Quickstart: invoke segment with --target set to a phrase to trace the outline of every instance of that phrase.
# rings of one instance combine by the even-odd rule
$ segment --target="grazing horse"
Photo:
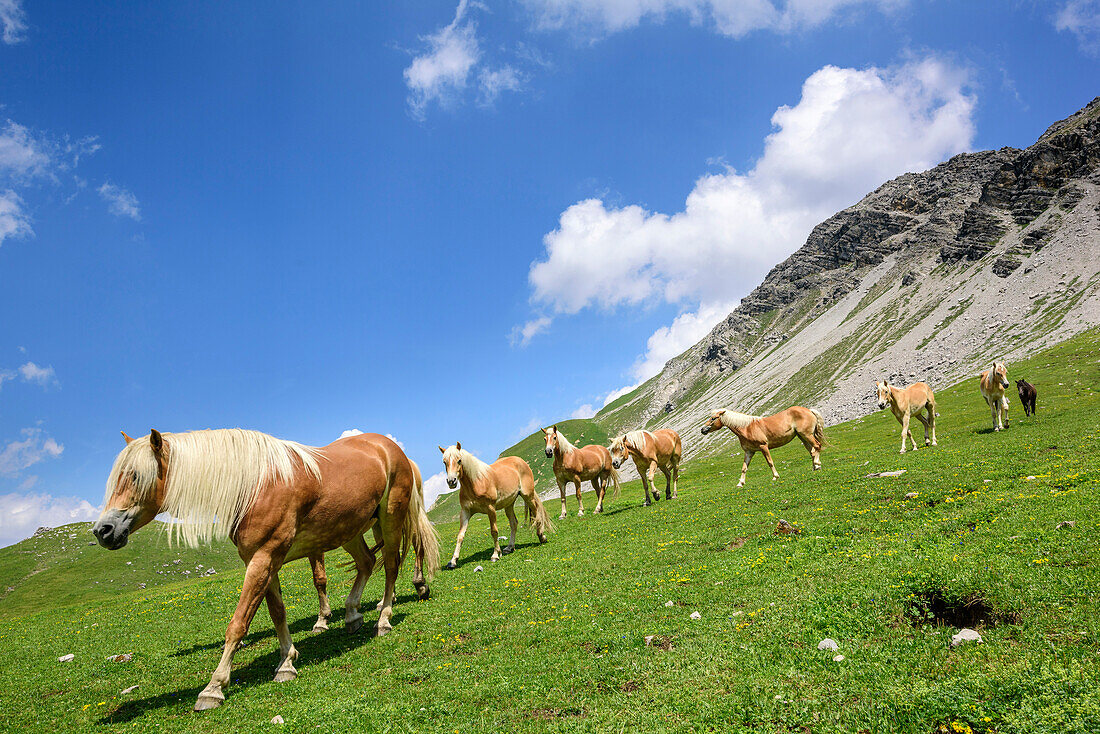
[[[431,594],[423,576],[438,570],[438,540],[416,487],[414,466],[394,441],[380,434],[363,434],[340,439],[322,448],[308,447],[254,431],[221,429],[173,434],[153,431],[146,437],[130,440],[116,459],[108,479],[104,511],[91,529],[101,545],[113,551],[126,545],[129,536],[164,511],[180,521],[169,526],[171,537],[193,547],[216,538],[229,538],[247,566],[240,598],[227,630],[221,661],[195,703],[195,710],[211,709],[224,703],[233,657],[261,602],[265,599],[279,641],[280,659],[274,679],[279,682],[292,680],[298,675],[293,664],[298,655],[288,627],[278,574],[284,563],[342,546],[353,558],[357,573],[346,603],[345,627],[352,633],[363,624],[358,602],[377,560],[362,536],[368,530],[379,527],[386,580],[377,634],[390,632],[395,586],[400,564],[411,545],[415,553],[414,585],[421,600]]]
[[[1035,414],[1036,410],[1037,389],[1025,380],[1017,380],[1016,383],[1020,400],[1025,412],[1025,416],[1031,416]]]
[[[991,410],[992,421],[994,431],[999,431],[1008,427],[1008,417],[1009,401],[1005,392],[1009,387],[1006,364],[994,360],[990,369],[982,372],[980,378],[980,390]]]
[[[674,499],[677,495],[678,468],[682,455],[681,439],[676,431],[669,429],[660,429],[652,432],[641,430],[632,431],[613,440],[609,448],[612,458],[612,465],[616,470],[629,458],[633,460],[641,476],[646,506],[650,505],[650,491],[654,501],[659,500],[659,493],[652,485],[655,473],[655,469],[659,468],[666,478],[665,499]]]
[[[910,417],[914,417],[924,425],[925,445],[937,446],[935,429],[936,405],[933,391],[925,382],[918,382],[904,388],[893,386],[886,379],[875,383],[880,410],[889,405],[892,412],[901,425],[901,454],[906,452],[906,435],[912,444],[913,450],[918,449],[909,427]],[[922,411],[928,414],[926,418]]]
[[[314,583],[318,596],[319,610],[318,618],[313,628],[313,632],[320,632],[328,629],[328,621],[331,616],[331,609],[327,593],[327,575],[324,560],[324,554],[319,552],[309,556],[310,565]],[[420,495],[421,504],[423,504],[423,485],[421,472],[417,464],[410,460],[413,469],[416,488]],[[380,529],[377,524],[372,528],[375,541],[375,545],[370,548],[371,553],[376,554],[383,546]],[[381,600],[376,608],[379,612],[382,608]]]
[[[453,556],[445,568],[455,569],[471,515],[478,513],[488,514],[489,530],[495,548],[490,559],[495,562],[500,556],[514,551],[518,523],[514,510],[516,499],[521,496],[525,502],[527,519],[541,543],[547,542],[546,533],[553,528],[544,506],[535,490],[533,472],[525,460],[515,456],[504,457],[489,465],[461,447],[460,442],[445,449],[439,446],[446,471],[447,486],[451,488],[459,487],[460,525]],[[498,509],[503,509],[510,523],[510,537],[508,546],[502,550],[499,542],[497,520]]]
[[[576,447],[554,426],[543,429],[545,440],[545,453],[548,458],[553,457],[553,470],[559,489],[561,500],[561,512],[559,519],[566,518],[566,487],[570,482],[575,485],[578,504],[578,516],[584,516],[581,486],[581,482],[590,480],[598,498],[595,513],[602,513],[602,505],[608,482],[614,482],[614,496],[618,496],[620,489],[620,479],[617,470],[613,467],[610,453],[607,448],[595,444],[583,447]]]
[[[773,473],[773,481],[778,480],[779,476],[771,456],[770,449],[784,446],[797,436],[811,454],[813,470],[821,469],[820,450],[826,443],[823,417],[818,411],[798,406],[794,406],[775,414],[764,417],[745,414],[726,409],[715,410],[707,417],[701,433],[705,435],[724,426],[737,436],[744,452],[744,458],[738,488],[744,486],[749,463],[756,452],[762,452]]]

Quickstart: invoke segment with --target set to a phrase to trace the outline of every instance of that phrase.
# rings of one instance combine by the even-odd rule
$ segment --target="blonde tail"
[[[814,416],[816,420],[814,430],[814,437],[820,446],[823,446],[827,444],[824,428],[825,426],[824,419],[821,413],[815,409],[811,409],[811,412]]]
[[[424,501],[422,476],[418,465],[410,460],[414,475],[414,485],[406,517],[403,556],[409,542],[411,542],[424,574],[430,579],[440,570],[439,549],[439,537],[427,515]]]
[[[621,481],[619,472],[613,466],[610,471],[610,479],[614,486],[613,499],[620,497],[621,487]]]

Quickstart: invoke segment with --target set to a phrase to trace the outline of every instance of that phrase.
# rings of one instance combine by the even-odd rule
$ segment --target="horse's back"
[[[658,455],[677,456],[681,454],[682,450],[682,444],[680,436],[675,430],[669,429],[657,429],[650,434],[654,436]]]
[[[506,456],[499,459],[490,466],[502,477],[509,477],[517,479],[522,483],[525,476],[529,476],[533,479],[533,472],[528,464],[524,459],[514,456]]]

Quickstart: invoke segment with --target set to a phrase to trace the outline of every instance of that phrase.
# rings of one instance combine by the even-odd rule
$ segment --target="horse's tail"
[[[813,436],[820,446],[825,446],[827,442],[824,430],[825,426],[825,422],[822,414],[817,409],[810,409],[815,419],[815,424],[813,432]]]
[[[440,570],[438,534],[427,515],[424,501],[422,476],[418,465],[410,459],[414,475],[414,484],[406,516],[402,552],[402,559],[411,544],[420,562],[424,574],[430,579]]]
[[[610,469],[610,473],[609,477],[614,486],[613,499],[619,497],[621,490],[621,478],[619,472],[612,466]]]
[[[521,492],[526,508],[526,516],[529,526],[533,528],[541,540],[545,538],[545,534],[555,529],[542,501],[534,487],[533,473],[529,482],[524,482],[521,477]]]

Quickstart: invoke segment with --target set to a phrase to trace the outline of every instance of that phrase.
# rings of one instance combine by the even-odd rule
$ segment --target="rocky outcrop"
[[[705,405],[736,401],[742,409],[757,410],[790,399],[811,400],[797,376],[811,364],[820,396],[842,391],[827,419],[847,418],[868,409],[864,397],[842,395],[845,373],[879,359],[892,362],[887,371],[903,379],[947,377],[966,369],[984,347],[978,333],[996,328],[998,308],[1020,296],[1023,319],[1028,296],[1004,291],[1007,282],[1025,275],[1030,292],[1073,284],[1087,291],[1071,306],[1083,315],[1075,327],[1100,320],[1090,309],[1099,302],[1100,267],[1095,256],[1100,246],[1100,101],[1098,97],[1080,112],[1051,126],[1035,144],[1024,150],[1010,148],[958,155],[930,170],[902,175],[815,227],[801,248],[769,272],[762,283],[699,343],[667,363],[663,371],[626,400],[596,416],[609,430],[644,425],[677,425],[685,411],[695,417]],[[955,334],[948,353],[933,360],[916,356],[948,335]],[[905,335],[916,335],[906,354],[894,325],[904,323]],[[1048,287],[1043,272],[1066,267]],[[1049,338],[1058,331],[1049,329],[1038,336]]]

